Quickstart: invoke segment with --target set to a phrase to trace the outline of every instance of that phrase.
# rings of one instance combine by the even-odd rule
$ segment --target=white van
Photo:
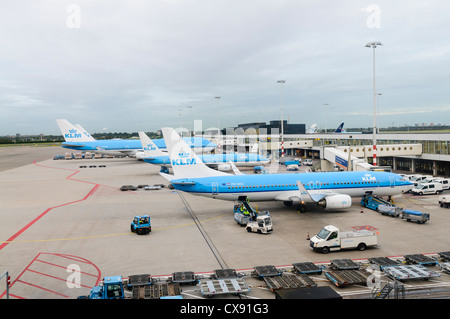
[[[419,185],[421,183],[426,183],[431,182],[431,181],[433,178],[433,176],[425,175],[416,175],[410,180],[414,185],[415,187]]]
[[[432,182],[437,183],[443,184],[442,185],[443,190],[449,190],[450,188],[450,179],[444,178],[434,178],[432,181]]]
[[[304,159],[303,161],[303,165],[308,166],[313,166],[313,162],[312,159]]]
[[[433,182],[431,183],[426,183],[420,184],[414,187],[411,191],[412,194],[417,195],[433,194],[437,194],[442,193],[443,189],[442,184]]]

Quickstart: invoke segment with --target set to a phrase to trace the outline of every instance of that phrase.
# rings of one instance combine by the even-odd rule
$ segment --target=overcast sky
[[[378,122],[381,127],[429,122],[450,124],[450,2],[417,0],[400,1],[326,0],[135,0],[125,1],[103,0],[21,0],[0,2],[0,135],[16,134],[60,134],[55,119],[62,118],[80,124],[91,133],[106,131],[112,132],[155,131],[164,126],[189,126],[189,121],[202,120],[203,128],[216,127],[220,118],[220,127],[230,127],[242,123],[280,119],[281,95],[283,99],[284,118],[291,123],[317,124],[321,127],[335,128],[343,121],[347,128],[373,126],[373,50],[365,47],[368,42],[379,41],[384,45],[376,48],[376,91],[380,93]],[[282,87],[278,80],[286,80]]]

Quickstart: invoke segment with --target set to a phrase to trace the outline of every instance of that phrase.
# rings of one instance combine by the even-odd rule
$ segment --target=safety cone
[[[360,213],[364,213],[363,209],[362,207]]]
[[[310,240],[310,236],[308,231],[306,240]]]

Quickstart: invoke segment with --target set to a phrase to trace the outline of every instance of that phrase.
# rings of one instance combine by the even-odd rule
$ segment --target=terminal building
[[[450,133],[382,133],[376,135],[376,143],[377,147],[376,156],[378,166],[389,166],[396,171],[403,171],[407,173],[419,173],[428,174],[436,176],[450,176]],[[356,158],[363,159],[369,164],[373,164],[373,134],[366,134],[339,133],[335,134],[306,134],[284,135],[284,146],[286,155],[298,156],[326,160],[331,161],[327,156],[327,149],[332,148],[339,150]],[[299,141],[303,141],[303,145],[299,146]]]
[[[253,129],[257,131],[257,135],[260,132],[266,132],[269,134],[274,131],[281,132],[281,120],[273,120],[267,124],[264,122],[258,122],[250,123],[238,124],[238,126],[234,128],[237,131],[241,130],[246,131]],[[283,120],[283,130],[284,134],[305,134],[306,130],[305,129],[305,124],[289,124],[287,120]]]
[[[376,133],[376,149],[377,166],[389,166],[394,171],[425,174],[436,176],[450,176],[450,133]],[[285,156],[291,156],[316,159],[320,159],[321,170],[331,170],[336,163],[338,157],[349,165],[351,170],[366,169],[373,164],[373,134],[365,134],[353,132],[339,133],[321,133],[307,134],[305,128],[305,124],[290,124],[283,120],[283,145]],[[226,138],[224,145],[245,146],[247,151],[251,150],[251,145],[257,141],[260,152],[271,154],[273,150],[281,151],[281,141],[279,133],[281,129],[281,121],[277,121],[248,123],[240,124],[234,129],[235,139],[231,139],[228,130],[225,134]]]

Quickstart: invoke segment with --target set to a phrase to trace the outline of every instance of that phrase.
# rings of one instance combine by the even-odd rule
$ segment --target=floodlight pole
[[[216,96],[215,99],[217,99],[218,107],[218,121],[217,119],[218,123],[217,126],[218,130],[217,139],[219,141],[218,143],[218,147],[220,150],[220,105],[219,101],[220,103],[220,98],[221,98],[220,96]]]
[[[276,82],[281,84],[281,156],[283,159],[284,155],[284,133],[283,114],[283,84],[287,81],[283,80],[279,80]]]
[[[376,99],[375,78],[375,48],[380,45],[382,45],[382,43],[378,42],[368,42],[365,47],[372,48],[373,50],[373,165],[377,167],[377,162],[376,153],[377,149],[376,146]]]

